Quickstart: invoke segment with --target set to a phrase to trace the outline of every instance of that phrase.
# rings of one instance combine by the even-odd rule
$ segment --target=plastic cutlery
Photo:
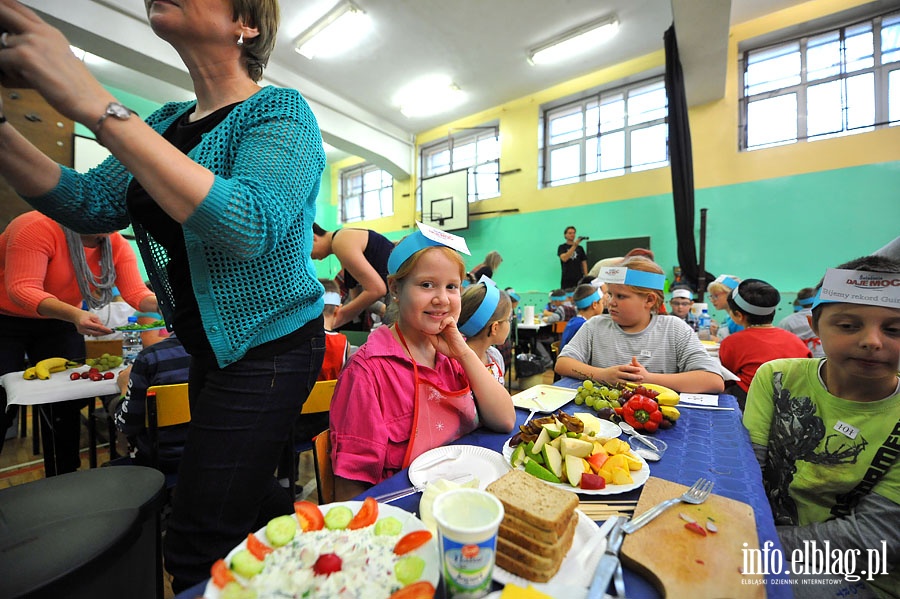
[[[644,444],[655,452],[659,452],[659,448],[652,440],[645,436],[638,433],[634,427],[623,421],[622,421],[617,424],[623,431]]]

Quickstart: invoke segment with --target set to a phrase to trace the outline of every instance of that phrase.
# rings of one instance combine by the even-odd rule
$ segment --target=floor
[[[0,456],[0,489],[27,483],[44,478],[44,470],[42,456],[33,454],[31,432],[32,428],[31,409],[26,417],[27,435],[21,438],[17,432],[16,437],[6,440]],[[317,502],[317,497],[312,452],[308,451],[301,455],[298,471],[298,498]],[[98,464],[101,465],[109,461],[109,445],[106,439],[105,431],[101,431],[98,450]],[[81,456],[82,460],[81,469],[89,469],[87,428],[85,426],[82,430]],[[543,375],[540,382],[544,384],[553,384],[553,370],[548,370]],[[120,454],[124,454],[126,447],[123,439],[119,439],[117,447]],[[166,599],[174,597],[167,580],[166,581]],[[520,387],[514,377],[511,384],[513,394]],[[86,409],[84,413],[86,422]]]

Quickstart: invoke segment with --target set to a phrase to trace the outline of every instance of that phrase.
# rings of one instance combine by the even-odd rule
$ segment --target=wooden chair
[[[188,383],[166,385],[158,385],[149,387],[146,394],[146,424],[150,446],[150,459],[152,467],[159,468],[159,430],[165,428],[190,422],[191,418],[188,389]],[[165,476],[167,488],[173,488],[177,479],[177,475],[170,474]]]
[[[309,416],[317,414],[328,414],[330,406],[337,380],[326,380],[316,382],[301,410],[301,416]],[[283,462],[280,468],[279,478],[287,479],[289,488],[293,489],[296,482],[300,454],[313,449],[315,437],[309,438],[295,439],[289,462],[287,457],[283,458]],[[286,468],[288,472],[282,472]]]
[[[334,474],[331,461],[331,451],[330,430],[326,429],[315,437],[313,447],[315,471],[319,505],[333,502],[335,489]]]

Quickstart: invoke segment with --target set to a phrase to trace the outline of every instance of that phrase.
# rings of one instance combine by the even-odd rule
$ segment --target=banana
[[[660,405],[659,409],[663,415],[664,418],[673,422],[677,421],[680,417],[680,411],[676,408],[672,406],[666,405]]]
[[[37,379],[37,375],[35,367],[32,366],[26,369],[23,374],[23,378],[26,380],[32,380]]]
[[[654,399],[662,406],[674,406],[678,404],[680,400],[679,394],[671,389],[661,385],[649,383],[643,383],[644,388],[656,391],[660,394]]]
[[[66,370],[67,358],[55,357],[53,358],[49,358],[39,361],[34,367],[38,378],[44,380],[49,379],[51,373]]]

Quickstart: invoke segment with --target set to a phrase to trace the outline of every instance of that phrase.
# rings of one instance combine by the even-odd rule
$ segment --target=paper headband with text
[[[595,290],[592,294],[579,300],[575,301],[575,307],[581,310],[585,309],[591,306],[595,302],[600,302],[600,297],[599,292]]]
[[[672,291],[672,299],[687,299],[692,300],[693,296],[692,292],[688,289],[682,289],[676,289]]]
[[[483,274],[477,285],[484,285],[486,290],[484,298],[478,307],[465,323],[460,324],[458,328],[460,332],[469,337],[476,335],[485,327],[496,310],[500,300],[500,292],[493,280]]]
[[[325,305],[341,306],[341,298],[339,293],[335,292],[325,292],[323,296],[323,300]]]
[[[433,246],[445,246],[465,254],[470,255],[465,239],[439,229],[429,226],[417,221],[418,230],[407,236],[396,245],[389,256],[388,265],[388,274],[395,274],[402,264],[414,254],[419,251]]]
[[[656,273],[643,271],[619,266],[603,267],[600,272],[600,277],[606,284],[621,284],[657,290],[663,290],[665,283],[665,275]]]
[[[813,308],[825,303],[832,303],[839,302],[878,306],[900,309],[900,274],[895,273],[870,272],[839,269],[827,269],[822,286],[817,293],[813,304]]]
[[[731,297],[735,303],[743,312],[759,316],[764,316],[772,314],[776,311],[777,306],[773,306],[767,307],[754,305],[742,297],[739,293],[739,287],[735,287],[731,294]]]

